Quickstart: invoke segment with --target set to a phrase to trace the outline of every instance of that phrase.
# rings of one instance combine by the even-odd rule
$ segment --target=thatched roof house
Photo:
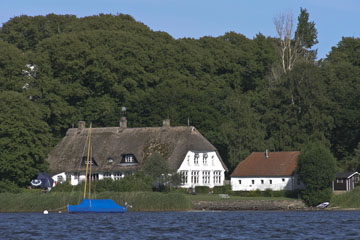
[[[142,164],[153,152],[160,152],[168,162],[168,165],[171,170],[177,170],[185,159],[186,154],[190,151],[216,152],[223,166],[227,170],[216,149],[194,126],[186,126],[170,127],[170,120],[164,120],[162,127],[127,128],[126,120],[123,116],[119,127],[92,128],[91,144],[93,147],[92,161],[92,173],[109,172],[131,172],[140,168]],[[89,128],[85,128],[85,122],[81,121],[78,128],[71,128],[67,131],[66,135],[56,147],[52,150],[47,159],[50,165],[50,170],[55,174],[64,172],[71,173],[85,171],[86,166],[87,146],[89,132]]]

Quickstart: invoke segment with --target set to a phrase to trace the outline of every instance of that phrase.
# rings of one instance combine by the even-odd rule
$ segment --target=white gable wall
[[[66,181],[66,176],[65,172],[62,172],[57,174],[53,176],[52,177],[53,181],[54,179],[54,184],[59,183],[67,182]]]
[[[196,151],[188,151],[180,167],[177,171],[181,177],[182,183],[181,187],[186,188],[191,188],[197,186],[207,186],[211,188],[215,186],[220,186],[224,185],[225,175],[225,170],[221,163],[219,157],[215,151],[204,151],[200,152]]]
[[[233,191],[253,191],[257,190],[264,191],[268,189],[275,191],[279,191],[283,190],[290,191],[298,189],[303,189],[304,187],[303,183],[298,180],[296,176],[287,176],[279,177],[272,177],[231,177],[231,187]]]

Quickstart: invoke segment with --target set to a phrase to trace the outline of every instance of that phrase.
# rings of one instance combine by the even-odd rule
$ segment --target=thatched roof
[[[179,168],[186,154],[189,150],[196,151],[217,151],[213,145],[192,126],[187,127],[183,126],[175,127],[167,126],[163,127],[128,128],[120,127],[92,128],[91,144],[93,148],[93,157],[97,165],[91,169],[95,172],[133,171],[141,167],[141,164],[154,152],[160,152],[168,162],[168,165],[171,170],[175,170]],[[50,165],[50,169],[53,173],[66,172],[75,172],[84,170],[86,168],[80,165],[81,159],[87,155],[87,145],[89,132],[89,128],[70,128],[67,132],[65,137],[56,146],[51,152],[47,159]],[[139,164],[119,164],[125,154],[134,154]],[[113,163],[109,163],[109,158],[113,159]],[[227,169],[223,162],[222,163],[225,169]]]

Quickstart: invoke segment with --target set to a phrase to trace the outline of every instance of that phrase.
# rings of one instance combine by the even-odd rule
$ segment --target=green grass
[[[349,208],[360,208],[360,186],[358,187],[356,187],[353,191],[337,195],[333,195],[331,199],[330,203],[332,207]]]
[[[66,211],[68,204],[78,204],[82,199],[84,195],[80,192],[52,192],[46,193],[35,190],[27,190],[20,193],[0,193],[0,212],[41,212],[45,210],[52,211]],[[120,205],[124,205],[125,201],[133,206],[127,210],[132,211],[181,211],[192,210],[191,202],[185,194],[179,193],[138,192],[103,192],[101,193],[91,195],[93,199],[98,199],[107,198],[112,199]]]
[[[34,190],[27,190],[20,193],[0,193],[0,212],[37,212],[42,211],[46,209],[52,209],[53,211],[58,210],[63,210],[66,206],[68,204],[69,194],[65,195],[61,193],[44,193],[40,191]]]

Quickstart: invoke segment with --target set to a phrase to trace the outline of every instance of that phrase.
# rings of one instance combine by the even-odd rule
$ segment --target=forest
[[[188,38],[175,39],[165,32],[154,31],[129,15],[119,14],[115,15],[105,14],[79,18],[73,15],[17,16],[4,23],[0,31],[0,180],[24,186],[41,171],[47,171],[46,156],[65,134],[68,128],[76,126],[79,120],[92,121],[94,127],[118,126],[122,107],[127,108],[128,127],[161,126],[162,119],[169,118],[172,126],[191,124],[198,129],[219,151],[231,173],[236,165],[254,151],[289,151],[300,150],[311,141],[320,141],[335,155],[338,171],[360,170],[360,39],[344,36],[324,59],[316,59],[317,30],[306,9],[301,9],[292,30],[291,21],[285,16],[279,17],[274,23],[278,37],[267,37],[260,33],[251,40],[240,33],[229,32],[217,37],[204,36],[198,39]]]

